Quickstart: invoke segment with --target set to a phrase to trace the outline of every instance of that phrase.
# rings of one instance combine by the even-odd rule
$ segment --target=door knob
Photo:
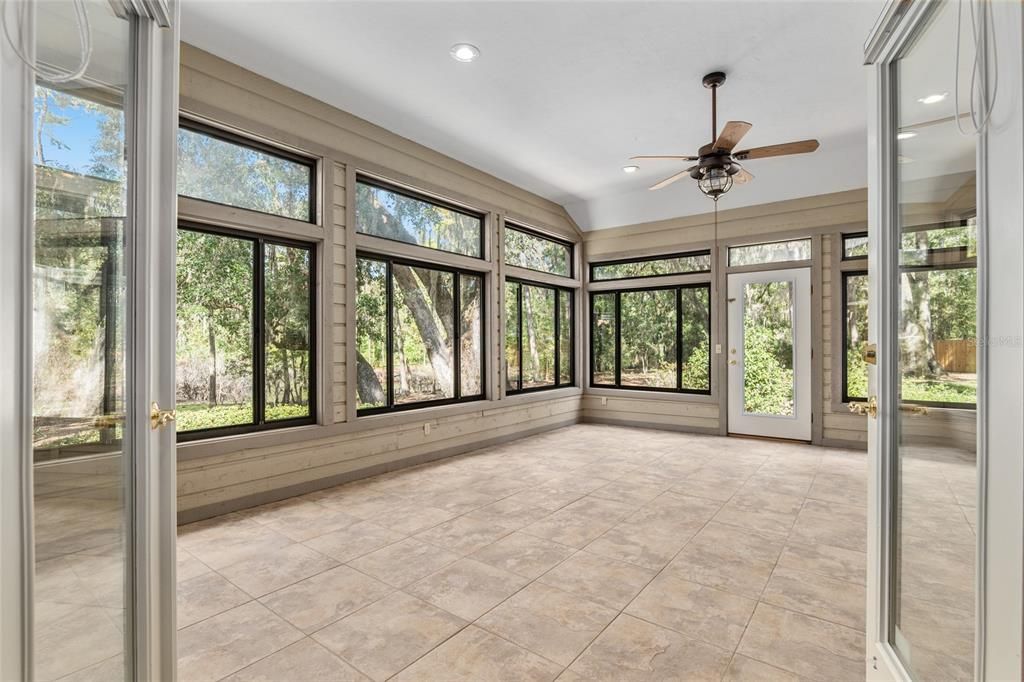
[[[737,361],[736,359],[733,359],[729,360],[729,365],[737,365]]]
[[[151,406],[151,428],[155,430],[175,421],[176,417],[176,410],[161,410],[157,402],[154,401]]]
[[[849,403],[849,409],[852,413],[870,416],[872,418],[877,418],[878,405],[876,396],[870,396],[866,402],[853,402]]]
[[[873,365],[877,363],[877,345],[872,343],[873,344],[865,344],[862,353],[865,362]]]

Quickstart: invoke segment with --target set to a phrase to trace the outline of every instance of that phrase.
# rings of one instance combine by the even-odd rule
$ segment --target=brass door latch
[[[866,363],[874,365],[877,363],[877,345],[873,343],[864,345],[862,353],[863,357]]]
[[[851,413],[870,416],[872,418],[877,418],[878,405],[876,396],[870,396],[866,402],[850,402],[848,406]]]
[[[154,401],[151,406],[151,428],[155,430],[175,421],[176,417],[176,410],[161,410],[157,402]]]

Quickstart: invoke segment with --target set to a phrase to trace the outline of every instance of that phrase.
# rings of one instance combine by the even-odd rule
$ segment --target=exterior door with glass
[[[729,433],[799,440],[811,440],[811,359],[810,268],[804,268],[736,273],[728,275],[728,429]]]

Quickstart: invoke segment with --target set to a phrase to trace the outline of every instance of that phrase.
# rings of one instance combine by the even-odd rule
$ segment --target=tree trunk
[[[530,380],[534,382],[539,379],[538,371],[540,368],[540,361],[535,330],[534,319],[532,313],[532,308],[531,297],[527,295],[524,289],[523,301],[529,351],[533,369],[533,375]],[[527,378],[524,377],[524,383]]]
[[[285,404],[289,404],[293,402],[292,397],[291,374],[288,351],[287,349],[282,349],[282,363],[284,388],[283,393],[283,401]]]
[[[379,406],[386,404],[386,394],[374,369],[362,354],[357,349],[357,393],[360,402],[370,405]]]
[[[213,312],[208,310],[207,324],[208,328],[208,342],[211,365],[208,383],[208,404],[212,407],[217,405],[217,359]]]
[[[410,371],[404,345],[404,336],[399,315],[394,315],[394,338],[398,359],[399,385],[399,391],[404,394],[408,393],[410,389]]]
[[[426,348],[435,376],[436,383],[440,386],[443,394],[447,397],[453,397],[453,374],[452,359],[448,342],[442,329],[438,325],[432,308],[424,296],[419,279],[409,267],[397,266],[393,268],[394,277],[402,291],[402,300],[412,316]]]

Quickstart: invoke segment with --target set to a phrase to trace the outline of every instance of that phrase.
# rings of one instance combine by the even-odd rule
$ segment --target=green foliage
[[[455,253],[477,257],[481,256],[481,244],[482,220],[478,217],[358,181],[356,188],[356,215],[357,229],[361,232],[403,242]]]
[[[794,404],[791,291],[789,282],[748,283],[744,296],[744,335],[743,339],[744,407],[745,412],[760,414],[793,415]]]
[[[506,227],[504,231],[505,253],[505,262],[511,265],[565,276],[569,276],[571,271],[570,254],[570,248],[560,243],[546,239],[521,231]]]

